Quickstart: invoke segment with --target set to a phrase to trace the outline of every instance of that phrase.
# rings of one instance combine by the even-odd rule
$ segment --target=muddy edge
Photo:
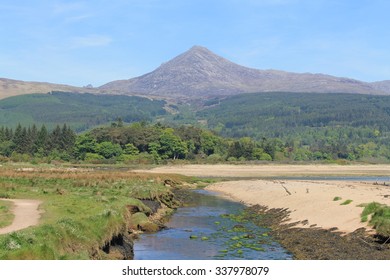
[[[288,223],[290,213],[288,209],[269,209],[263,206],[257,205],[246,208],[248,211],[258,214],[253,222],[260,226],[271,228],[271,235],[288,251],[293,254],[293,259],[306,260],[390,260],[390,244],[385,244],[386,239],[376,235],[369,235],[364,228],[358,229],[350,234],[344,235],[335,228],[327,230],[313,226],[309,228],[292,227],[298,223]]]

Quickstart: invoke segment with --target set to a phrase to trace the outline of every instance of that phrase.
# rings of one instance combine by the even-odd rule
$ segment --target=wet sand
[[[326,229],[337,227],[341,232],[350,233],[361,227],[365,227],[369,230],[371,229],[367,224],[360,221],[360,215],[363,209],[359,205],[375,201],[385,204],[390,204],[390,186],[376,185],[372,182],[330,181],[290,180],[241,180],[237,181],[222,182],[210,185],[207,189],[219,192],[226,196],[249,205],[261,205],[270,208],[286,208],[290,210],[290,222],[300,222],[297,227],[307,227],[314,226]],[[347,205],[340,205],[347,200],[353,200]],[[342,200],[334,201],[334,197],[340,197]]]

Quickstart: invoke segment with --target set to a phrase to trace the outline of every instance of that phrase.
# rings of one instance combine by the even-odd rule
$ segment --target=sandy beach
[[[307,227],[314,226],[326,229],[336,227],[342,232],[349,233],[359,228],[364,227],[371,229],[367,224],[360,222],[360,215],[363,209],[357,205],[374,201],[386,204],[390,204],[390,187],[382,185],[374,185],[374,182],[329,181],[291,180],[242,180],[236,181],[223,182],[210,185],[207,189],[219,192],[232,199],[251,205],[259,204],[271,208],[288,208],[291,212],[289,222],[296,222],[300,221],[299,227]],[[340,205],[347,200],[353,200],[349,205]],[[340,200],[334,201],[334,197],[340,197]],[[307,220],[307,222],[301,222]]]
[[[254,165],[201,164],[203,165],[182,165],[162,166],[146,171],[153,173],[175,173],[189,176],[206,177],[218,177],[236,179],[240,181],[233,181],[217,183],[209,186],[208,189],[219,192],[226,196],[249,205],[262,205],[271,208],[288,208],[291,212],[290,217],[292,222],[303,221],[307,220],[307,223],[300,223],[299,227],[306,227],[315,226],[327,229],[336,227],[342,232],[348,233],[362,227],[371,228],[365,223],[360,223],[360,217],[363,207],[357,206],[365,203],[378,202],[390,205],[390,186],[383,186],[384,179],[380,176],[390,177],[390,165],[371,165],[367,164],[357,165],[314,164],[304,165],[270,164]],[[333,177],[338,176],[357,177],[356,181],[310,180],[291,179],[281,180],[273,180],[272,177],[286,177],[290,178],[317,177]],[[378,185],[374,185],[374,182],[358,182],[360,176],[378,177]],[[349,205],[339,205],[347,200],[353,200]],[[334,197],[340,197],[342,200],[334,201]]]
[[[194,165],[196,164],[190,164],[188,165],[171,165],[154,168],[150,170],[134,170],[136,171],[153,173],[180,174],[189,176],[206,177],[246,178],[265,178],[283,176],[290,177],[319,176],[390,176],[390,165],[346,165],[324,164],[297,165],[277,164],[255,165],[204,164]]]

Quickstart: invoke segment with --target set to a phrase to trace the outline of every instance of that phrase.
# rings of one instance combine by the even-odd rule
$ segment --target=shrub
[[[94,153],[86,153],[85,157],[85,161],[87,162],[96,163],[101,163],[104,158],[104,157],[98,154]]]
[[[221,155],[217,154],[212,154],[208,156],[206,161],[208,162],[206,163],[217,163],[223,161],[223,157]]]
[[[232,156],[228,158],[227,161],[232,162],[238,161],[237,160],[237,158],[236,157],[232,157]]]

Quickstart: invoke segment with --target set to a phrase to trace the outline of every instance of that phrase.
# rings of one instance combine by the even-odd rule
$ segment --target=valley
[[[0,235],[0,259],[130,259],[134,258],[133,241],[142,233],[155,232],[165,228],[166,219],[182,204],[181,195],[192,197],[189,191],[207,187],[251,206],[245,220],[265,229],[254,238],[250,235],[234,236],[234,255],[223,252],[223,256],[238,258],[248,249],[262,251],[245,239],[255,239],[261,243],[276,239],[298,259],[388,258],[388,181],[390,157],[390,94],[388,80],[372,83],[320,74],[252,69],[232,62],[200,46],[195,46],[150,72],[135,78],[113,81],[99,87],[80,87],[2,79],[0,85],[0,188],[2,228],[10,225],[13,219],[11,199],[29,199],[42,202],[39,207],[42,214],[37,225]],[[317,239],[325,240],[315,251],[310,247]],[[244,216],[224,213],[236,222]],[[351,228],[343,227],[347,220],[355,222]],[[316,209],[320,201],[327,214]],[[209,236],[202,236],[197,242],[209,241]],[[374,250],[382,242],[381,253]],[[341,181],[328,182],[337,176]],[[232,233],[242,228],[233,226]],[[367,177],[373,181],[361,183]],[[325,199],[318,193],[326,193]]]

